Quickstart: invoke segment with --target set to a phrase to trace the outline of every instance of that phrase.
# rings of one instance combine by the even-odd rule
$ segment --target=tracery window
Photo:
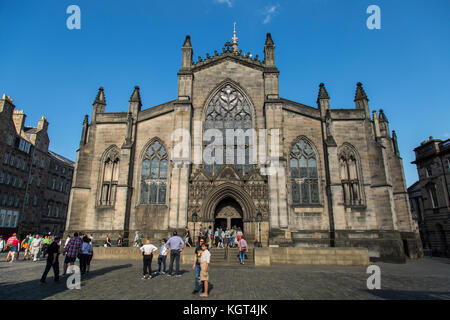
[[[292,190],[292,203],[298,205],[319,204],[317,160],[315,152],[309,143],[302,139],[299,139],[297,143],[292,148],[290,155],[290,173]]]
[[[238,174],[243,175],[248,173],[251,168],[251,148],[249,147],[251,142],[249,136],[245,136],[245,142],[234,137],[233,149],[226,150],[226,129],[242,129],[244,132],[252,128],[252,114],[249,102],[241,93],[230,85],[226,85],[213,97],[209,103],[206,113],[205,124],[205,131],[209,129],[218,129],[222,134],[221,151],[218,147],[214,152],[221,152],[223,155],[213,154],[213,159],[212,164],[203,163],[205,170],[211,175],[215,175],[219,171],[223,164],[227,164],[227,154],[231,157],[234,152],[234,159],[233,164]],[[211,143],[213,139],[206,141],[204,147]],[[244,155],[239,161],[238,154]]]
[[[101,194],[99,204],[103,206],[113,206],[115,203],[119,171],[119,158],[116,149],[107,156],[103,164],[103,174]]]
[[[141,186],[140,204],[165,204],[166,202],[167,179],[168,163],[168,157],[166,149],[157,139],[148,148],[144,156],[144,159],[142,163]]]
[[[344,204],[348,206],[354,206],[363,205],[363,200],[361,194],[361,188],[360,183],[359,172],[355,153],[347,145],[341,151],[339,157],[341,182],[343,190]]]

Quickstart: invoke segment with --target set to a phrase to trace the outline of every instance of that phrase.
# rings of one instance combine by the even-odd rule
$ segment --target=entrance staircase
[[[218,248],[210,248],[211,256],[211,265],[236,266],[241,266],[240,261],[238,257],[239,252],[239,248],[224,248],[226,249]],[[254,265],[254,248],[249,248],[247,253],[247,257],[245,260],[245,265],[250,265],[250,266]]]

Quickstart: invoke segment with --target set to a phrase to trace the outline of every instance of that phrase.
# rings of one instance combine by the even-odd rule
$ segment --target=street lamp
[[[259,233],[259,242],[256,243],[257,247],[262,247],[261,238],[261,229],[262,215],[260,211],[258,211],[256,218],[257,223],[258,221]]]
[[[193,238],[194,246],[196,245],[195,243],[196,235],[195,230],[196,222],[198,221],[198,217],[197,212],[193,211],[195,212],[192,215],[192,221],[194,224],[194,229]]]

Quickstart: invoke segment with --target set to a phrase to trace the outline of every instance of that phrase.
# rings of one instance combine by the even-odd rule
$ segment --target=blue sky
[[[107,111],[127,111],[129,98],[135,85],[140,85],[144,109],[177,98],[177,74],[181,61],[181,46],[187,33],[191,35],[195,58],[221,50],[225,41],[231,41],[234,20],[236,21],[240,48],[263,57],[265,34],[270,31],[276,46],[276,62],[280,72],[280,96],[316,107],[318,83],[325,82],[333,108],[352,108],[356,82],[361,81],[370,100],[371,110],[383,108],[392,127],[397,133],[408,186],[417,179],[413,149],[430,136],[443,139],[450,139],[450,80],[450,0],[419,1],[309,0],[283,1],[261,0],[207,0],[137,1],[75,0],[5,1],[0,2],[0,94],[5,93],[13,98],[17,108],[26,110],[28,126],[36,126],[39,118],[44,114],[50,123],[49,132],[52,150],[74,160],[81,133],[81,125],[85,114],[91,115],[92,106],[98,87],[104,86],[107,102]],[[66,26],[67,6],[77,4],[81,10],[81,30],[68,30]],[[366,27],[367,7],[374,4],[381,8],[381,30],[370,30]]]

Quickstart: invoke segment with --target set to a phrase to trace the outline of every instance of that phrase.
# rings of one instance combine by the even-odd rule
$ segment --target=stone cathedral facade
[[[262,239],[263,245],[334,247],[368,247],[371,258],[403,260],[406,254],[412,257],[420,256],[421,245],[412,221],[402,164],[395,132],[390,133],[387,117],[382,110],[369,112],[369,100],[361,83],[357,84],[353,108],[335,109],[330,107],[330,98],[324,85],[320,83],[316,107],[280,98],[274,41],[267,33],[263,60],[239,50],[236,36],[221,51],[194,61],[191,41],[188,35],[182,47],[181,68],[178,73],[178,98],[160,105],[143,109],[139,87],[135,87],[129,102],[129,110],[124,112],[107,112],[104,89],[100,88],[94,102],[90,123],[87,114],[83,123],[81,140],[77,155],[66,232],[82,231],[92,233],[97,241],[102,241],[108,232],[114,238],[121,233],[131,240],[136,230],[156,240],[188,225],[192,232],[200,226],[241,226],[249,243]],[[221,163],[216,150],[212,164],[195,160],[195,147],[204,152],[212,138],[206,136],[207,129],[216,129],[226,135],[225,129],[252,129],[256,132],[266,132],[266,143],[258,144],[258,161],[253,163],[248,140],[234,149],[240,149],[245,155],[245,162]],[[174,146],[181,141],[173,137],[177,129],[190,133],[190,138],[182,141],[191,152],[176,152]]]

